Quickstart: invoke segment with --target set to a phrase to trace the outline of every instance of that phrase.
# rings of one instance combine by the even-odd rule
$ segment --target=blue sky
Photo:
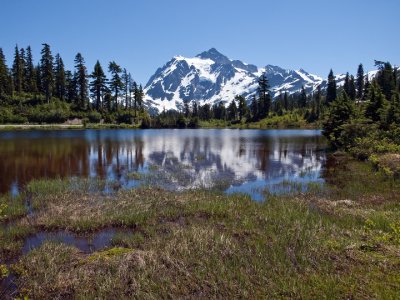
[[[16,43],[21,47],[32,46],[37,61],[43,42],[49,43],[54,54],[60,52],[68,68],[72,68],[76,52],[82,52],[90,72],[97,58],[105,66],[112,59],[129,70],[137,81],[145,84],[151,75],[175,55],[193,56],[213,46],[232,59],[237,59],[260,66],[271,64],[293,69],[303,68],[312,73],[325,77],[331,68],[337,73],[350,72],[355,73],[358,63],[362,62],[367,70],[373,69],[373,59],[390,61],[396,65],[400,64],[400,0],[394,0],[338,0],[334,1],[310,0],[246,0],[204,0],[200,1],[164,0],[131,1],[127,0],[4,0],[1,6],[0,23],[0,45],[5,53],[9,64],[12,60],[13,50]]]

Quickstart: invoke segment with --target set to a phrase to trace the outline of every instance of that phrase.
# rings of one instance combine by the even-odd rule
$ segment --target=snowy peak
[[[196,57],[202,59],[209,59],[219,64],[230,64],[231,62],[231,60],[224,55],[220,53],[217,49],[213,48],[212,48],[207,51],[205,51],[197,55]]]
[[[164,109],[171,109],[180,110],[186,102],[195,101],[202,105],[207,104],[213,105],[220,102],[229,103],[238,95],[243,95],[249,101],[257,89],[259,76],[265,73],[269,81],[271,93],[273,97],[286,92],[290,94],[300,92],[303,85],[308,94],[315,91],[320,84],[322,89],[326,87],[326,81],[320,77],[309,73],[303,69],[295,70],[286,69],[269,64],[262,68],[236,60],[232,60],[222,54],[214,47],[191,58],[176,56],[155,72],[145,87],[146,101],[148,107],[160,112]],[[344,76],[340,74],[337,78],[339,87],[344,80]]]

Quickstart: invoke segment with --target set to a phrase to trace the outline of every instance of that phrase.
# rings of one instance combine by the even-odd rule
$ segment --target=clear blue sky
[[[1,5],[0,26],[0,42],[9,64],[12,59],[13,50],[16,43],[21,47],[32,46],[37,61],[43,42],[50,43],[54,54],[59,51],[69,69],[73,64],[73,58],[78,51],[82,53],[91,72],[97,58],[105,66],[112,59],[131,72],[136,80],[145,84],[151,75],[175,55],[193,56],[213,46],[232,59],[238,59],[261,66],[273,64],[292,69],[303,68],[308,71],[326,77],[331,67],[336,74],[348,71],[355,73],[358,63],[362,62],[367,70],[373,69],[373,59],[389,61],[396,65],[400,64],[400,0],[338,0],[334,1],[312,0],[245,0],[205,0],[199,1],[177,0],[148,0],[144,1],[114,0],[4,0]]]

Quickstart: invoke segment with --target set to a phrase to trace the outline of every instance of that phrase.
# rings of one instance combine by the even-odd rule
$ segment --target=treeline
[[[9,69],[3,51],[0,47],[0,123],[31,122],[63,122],[72,117],[83,118],[89,118],[89,121],[97,122],[103,119],[107,122],[120,121],[130,123],[136,118],[144,115],[143,99],[144,95],[142,86],[134,81],[130,73],[114,61],[109,62],[108,66],[109,78],[106,74],[101,64],[97,61],[91,73],[89,74],[85,61],[81,53],[76,53],[73,70],[66,70],[62,57],[57,53],[54,57],[49,44],[43,44],[40,61],[35,65],[30,45],[26,49],[16,46],[12,64]]]
[[[352,88],[348,90],[348,85],[331,101],[323,126],[323,133],[327,137],[334,148],[343,149],[350,152],[358,158],[376,160],[376,164],[388,164],[382,167],[389,173],[400,175],[400,75],[399,69],[394,68],[389,62],[375,61],[379,71],[370,83],[368,79],[357,81],[356,97]],[[381,161],[381,155],[385,162]]]

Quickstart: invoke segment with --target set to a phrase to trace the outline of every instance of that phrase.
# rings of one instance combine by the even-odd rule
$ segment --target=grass
[[[63,229],[78,232],[88,232],[110,227],[124,227],[113,238],[109,248],[86,255],[76,248],[60,243],[48,242],[19,259],[10,269],[17,276],[16,282],[21,295],[35,299],[50,298],[352,298],[372,299],[377,298],[396,299],[400,294],[400,183],[386,178],[382,173],[373,173],[370,164],[357,162],[344,155],[336,154],[329,163],[325,176],[330,184],[326,189],[310,188],[309,192],[278,196],[269,195],[268,201],[255,202],[245,195],[230,195],[204,190],[197,190],[178,193],[155,188],[140,188],[107,195],[94,192],[87,182],[58,180],[32,182],[26,190],[31,193],[35,212],[32,216],[20,217],[13,230],[7,232],[9,241],[19,241],[31,231]]]
[[[9,194],[4,196],[0,196],[0,222],[2,222],[9,221],[22,216],[26,214],[27,212],[27,208],[25,204],[23,196],[13,197],[12,198]]]

